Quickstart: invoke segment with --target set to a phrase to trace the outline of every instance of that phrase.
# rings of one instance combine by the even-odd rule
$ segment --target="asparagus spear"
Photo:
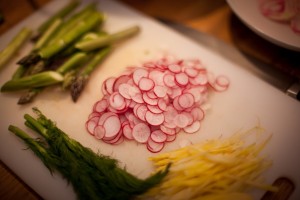
[[[58,28],[62,21],[61,19],[57,19],[53,21],[53,22],[49,27],[49,29],[44,32],[38,40],[35,45],[32,51],[30,52],[32,52],[38,49],[47,43],[51,38]],[[31,66],[29,68],[23,65],[19,65],[17,69],[14,73],[12,77],[12,79],[17,79],[23,76],[24,75],[30,75],[32,74],[41,72],[44,68],[45,64],[43,61],[41,61],[35,65]]]
[[[76,193],[79,199],[129,199],[136,195],[141,194],[161,182],[168,172],[169,166],[163,171],[158,172],[143,180],[134,176],[118,166],[118,161],[107,156],[96,154],[91,150],[83,146],[78,142],[72,139],[55,125],[55,123],[48,119],[36,108],[34,110],[38,115],[37,119],[27,114],[24,117],[26,121],[25,124],[31,129],[35,131],[45,139],[46,144],[40,143],[30,137],[23,131],[17,127],[12,125],[9,126],[9,130],[24,141],[28,146],[43,162],[51,172],[56,171],[60,172],[73,186]]]
[[[25,27],[20,30],[20,31],[10,42],[5,49],[2,50],[0,54],[0,71],[7,63],[17,52],[24,43],[29,37],[31,34],[31,30]]]
[[[47,20],[43,23],[41,24],[37,30],[37,32],[35,37],[39,37],[38,36],[43,34],[50,26],[56,19],[61,19],[67,16],[68,15],[79,5],[80,1],[76,0],[72,0],[62,8]]]
[[[60,52],[85,33],[89,31],[101,23],[103,19],[103,15],[102,15],[98,12],[92,12],[81,21],[76,24],[76,26],[58,40],[57,40],[52,44],[42,48],[37,52],[29,55],[25,57],[18,62],[18,64],[25,65],[29,65],[33,63],[35,63],[42,59],[48,59]]]
[[[91,3],[87,5],[82,9],[78,12],[73,15],[61,25],[55,35],[51,39],[49,42],[50,45],[54,43],[54,41],[58,40],[65,34],[71,30],[78,22],[82,21],[85,17],[91,13],[91,12],[96,11],[96,5],[95,3]]]
[[[76,102],[84,88],[90,76],[93,71],[106,56],[110,53],[111,49],[111,47],[105,47],[97,52],[92,59],[87,65],[81,73],[75,78],[74,82],[72,82],[71,87],[71,96],[73,101]]]
[[[97,49],[111,44],[117,41],[133,36],[139,32],[140,30],[139,26],[134,26],[124,30],[111,34],[101,37],[91,40],[86,41],[82,41],[75,44],[75,47],[83,51],[89,51]]]
[[[52,22],[53,23],[49,25],[48,29],[44,31],[44,32],[38,40],[35,45],[33,50],[36,50],[42,47],[47,44],[47,43],[51,38],[57,30],[62,23],[62,19],[58,18],[59,19],[56,19]]]
[[[64,76],[67,72],[75,69],[82,65],[82,64],[86,62],[89,57],[89,54],[87,53],[81,52],[77,52],[72,56],[63,64],[56,70],[56,72]],[[22,95],[18,101],[18,104],[25,104],[30,102],[45,88],[43,87],[40,87],[36,88],[31,88],[23,95]]]
[[[5,92],[14,91],[32,88],[37,87],[47,86],[55,84],[63,81],[63,76],[59,73],[51,71],[47,71],[36,74],[17,79],[6,82],[1,88],[1,92]]]

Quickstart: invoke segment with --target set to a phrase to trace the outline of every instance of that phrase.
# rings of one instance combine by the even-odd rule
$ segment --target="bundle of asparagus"
[[[164,170],[157,172],[143,180],[136,177],[118,166],[118,161],[107,156],[96,154],[90,149],[83,146],[78,142],[68,137],[69,136],[56,126],[54,122],[49,119],[36,108],[32,108],[39,117],[35,118],[28,114],[24,115],[25,121],[25,125],[43,137],[38,140],[32,138],[25,132],[19,128],[13,125],[9,125],[9,130],[24,141],[27,145],[41,160],[44,164],[51,172],[60,172],[66,180],[71,183],[79,199],[130,199],[134,196],[139,195],[145,192],[162,181],[167,174],[170,166],[168,165]]]
[[[1,92],[7,92],[28,89],[28,91],[19,99],[18,104],[25,104],[31,102],[38,93],[42,91],[45,87],[55,84],[61,84],[64,90],[70,89],[72,100],[76,102],[83,90],[90,76],[95,69],[109,54],[113,48],[113,44],[118,41],[132,36],[138,33],[140,29],[137,25],[118,32],[109,34],[104,32],[101,27],[105,20],[104,14],[96,9],[96,3],[90,3],[83,8],[76,12],[72,12],[80,2],[72,1],[54,15],[38,28],[38,32],[35,37],[34,45],[30,53],[18,61],[18,67],[11,79],[4,84],[1,88]]]

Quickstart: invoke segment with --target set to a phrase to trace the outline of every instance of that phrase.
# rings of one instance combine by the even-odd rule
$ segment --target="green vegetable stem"
[[[133,198],[135,196],[142,194],[161,182],[168,172],[170,166],[168,165],[164,171],[160,171],[143,180],[138,178],[119,166],[118,161],[108,156],[94,153],[92,150],[83,146],[78,142],[72,139],[65,133],[55,125],[55,123],[42,114],[37,108],[32,108],[38,117],[36,118],[28,114],[25,114],[25,125],[40,135],[41,139],[37,140],[29,137],[27,133],[14,125],[10,125],[8,129],[22,140],[41,160],[51,173],[60,172],[66,180],[71,183],[79,199],[120,199],[124,200]]]

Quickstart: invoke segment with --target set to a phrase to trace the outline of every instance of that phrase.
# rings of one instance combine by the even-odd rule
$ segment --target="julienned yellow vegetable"
[[[278,188],[265,184],[262,180],[262,173],[271,166],[272,162],[259,154],[271,138],[271,135],[262,139],[266,134],[263,128],[257,126],[245,132],[235,134],[228,138],[220,138],[203,142],[203,143],[191,145],[177,150],[155,156],[150,158],[157,170],[161,170],[165,168],[168,163],[172,163],[169,173],[161,184],[147,192],[142,198],[151,199],[176,199],[222,200],[233,199],[248,200],[252,199],[251,195],[246,192],[253,188],[258,188],[264,190],[276,191]],[[252,143],[248,141],[252,138],[255,137]]]

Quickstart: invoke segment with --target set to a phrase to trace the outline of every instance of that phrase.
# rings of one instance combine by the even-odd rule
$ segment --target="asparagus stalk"
[[[56,72],[60,73],[60,74],[64,75],[69,71],[75,69],[80,66],[84,63],[86,62],[89,57],[90,54],[83,52],[78,52],[74,54],[65,62],[65,63],[56,70]]]
[[[44,32],[38,40],[35,45],[31,53],[38,50],[40,48],[44,45],[46,45],[51,38],[53,38],[53,37],[55,33],[62,23],[62,21],[61,19],[57,19],[53,21],[53,22],[49,27],[49,29]],[[29,71],[33,71],[37,73],[43,70],[44,69],[44,65],[42,68],[40,64],[39,65],[38,63],[36,67],[34,64],[32,68],[30,65],[30,67],[22,65],[19,65],[17,69],[14,73],[12,77],[12,79],[17,79],[25,75],[29,75],[33,73]],[[36,69],[38,65],[38,72]],[[34,68],[35,70],[33,70]]]
[[[101,61],[103,61],[106,56],[110,53],[111,49],[111,47],[105,47],[97,52],[92,59],[83,70],[74,80],[71,85],[71,96],[73,101],[75,102],[77,101],[85,86],[91,74]]]
[[[41,35],[52,25],[55,20],[64,18],[65,17],[68,15],[79,5],[80,1],[76,0],[72,0],[62,8],[47,20],[39,26],[38,31],[37,29],[38,33],[36,34]]]
[[[91,13],[91,12],[96,11],[96,4],[94,3],[90,3],[82,9],[77,13],[70,17],[70,19],[66,20],[59,28],[59,29],[55,35],[54,38],[53,36],[49,42],[50,45],[54,43],[54,41],[58,40],[65,34],[71,30],[78,22],[82,21],[85,17]]]
[[[64,35],[58,40],[57,40],[52,44],[45,47],[42,47],[39,51],[28,56],[22,59],[18,62],[18,64],[25,65],[30,65],[37,62],[42,59],[46,59],[46,60],[56,55],[71,44],[81,36],[85,33],[93,29],[93,28],[101,23],[103,19],[103,15],[97,12],[92,12],[81,21],[76,24],[76,26]]]
[[[34,50],[36,50],[42,47],[46,44],[47,44],[47,43],[58,29],[61,24],[62,24],[62,19],[58,18],[59,19],[55,19],[52,24],[50,24],[49,28],[46,30],[44,32],[36,43],[34,47]]]
[[[30,36],[31,34],[31,30],[25,27],[20,30],[20,31],[10,42],[5,49],[2,50],[0,54],[0,70],[4,67],[11,58],[18,52],[20,48]]]
[[[83,64],[88,60],[89,56],[89,54],[82,52],[77,52],[72,56],[63,64],[56,70],[56,72],[64,76],[67,72],[74,70]],[[31,102],[44,88],[45,87],[40,87],[36,88],[31,88],[23,95],[19,98],[18,103],[19,104],[25,104]],[[62,79],[64,79],[63,82],[65,79],[65,77]]]
[[[86,41],[82,41],[75,44],[75,47],[80,50],[85,51],[89,51],[93,50],[106,46],[123,39],[133,36],[138,33],[139,33],[140,29],[139,26],[134,26],[124,30],[111,34],[101,37],[91,40]]]
[[[6,82],[1,88],[1,92],[7,92],[20,90],[38,87],[42,87],[52,85],[63,81],[63,76],[59,73],[52,71],[47,71],[36,74],[17,79]]]

